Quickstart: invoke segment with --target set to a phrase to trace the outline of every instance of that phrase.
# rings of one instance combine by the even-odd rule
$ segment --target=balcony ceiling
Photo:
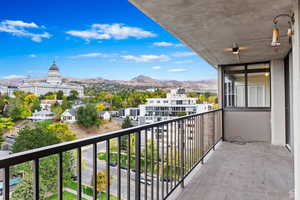
[[[290,48],[287,36],[283,36],[286,32],[288,26],[287,19],[283,18],[279,21],[279,27],[282,35],[280,48],[276,50],[270,47],[273,26],[272,21],[274,16],[283,13],[289,13],[291,9],[291,0],[128,0],[151,18],[195,51],[200,56],[213,65],[264,61],[284,57],[288,52]],[[250,48],[240,52],[240,60],[230,52],[225,52],[224,48],[231,48],[234,41],[240,46],[245,46]]]

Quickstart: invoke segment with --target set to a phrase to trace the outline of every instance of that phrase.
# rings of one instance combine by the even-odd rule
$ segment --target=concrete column
[[[222,68],[219,66],[217,66],[218,74],[218,100],[219,108],[223,107],[222,106],[223,98],[223,94],[222,87],[223,89],[222,76]]]
[[[284,62],[281,58],[276,60],[272,60],[271,63],[271,93],[272,97],[271,98],[271,107],[272,105],[271,112],[271,143],[275,145],[285,145],[286,143],[285,130],[285,90],[284,69]]]
[[[293,122],[294,138],[294,154],[295,186],[295,200],[300,200],[300,0],[293,0],[293,9],[295,16],[294,32],[293,41],[293,97],[293,116],[294,124]]]

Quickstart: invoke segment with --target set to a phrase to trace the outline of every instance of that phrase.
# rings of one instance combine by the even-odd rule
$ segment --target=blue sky
[[[193,80],[216,79],[216,71],[208,64],[161,27],[146,16],[126,0],[42,0],[2,0],[0,10],[0,77],[27,76],[41,77],[46,75],[47,70],[55,58],[63,76],[85,78],[103,77],[107,79],[128,80],[138,75],[146,75],[154,78],[168,80]]]

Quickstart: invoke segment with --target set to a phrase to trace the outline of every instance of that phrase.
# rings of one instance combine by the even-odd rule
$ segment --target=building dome
[[[62,81],[59,71],[59,69],[55,63],[55,60],[52,65],[51,65],[49,69],[48,74],[47,82],[53,84],[58,84],[62,83]]]
[[[49,70],[52,70],[59,71],[59,69],[56,64],[55,62],[55,60],[51,66],[50,66]]]

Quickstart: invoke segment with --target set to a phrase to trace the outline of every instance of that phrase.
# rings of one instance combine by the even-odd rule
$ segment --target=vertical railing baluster
[[[141,177],[141,133],[142,132],[138,131],[135,136],[136,137],[135,140],[136,140],[135,143],[135,167],[136,171],[135,178],[135,200],[139,200],[140,199],[141,189],[140,181]]]
[[[148,194],[147,195],[148,190],[147,192],[148,186],[148,179],[147,175],[148,169],[148,142],[147,144],[148,140],[147,142],[148,136],[148,129],[146,129],[145,132],[145,150],[144,163],[145,169],[143,170],[145,170],[144,174],[145,180],[145,195],[144,193],[145,200],[147,200]]]
[[[200,142],[201,146],[200,144],[201,152],[201,163],[204,164],[204,156],[203,158],[204,154],[204,115],[201,115],[200,122],[201,127],[200,136]]]
[[[77,147],[77,166],[78,164],[77,171],[77,198],[79,200],[81,200],[82,192],[82,172],[81,170],[82,166],[81,162],[82,158],[81,160],[82,154],[80,146],[78,149]]]
[[[167,153],[166,151],[166,163],[167,161],[166,166],[167,167],[166,170],[166,194],[168,194],[169,190],[169,181],[170,177],[169,170],[169,123],[167,123],[167,130],[166,149]]]
[[[156,187],[157,185],[156,192],[157,198],[155,199],[159,200],[159,186],[160,172],[160,168],[159,161],[160,157],[159,138],[159,126],[156,127],[157,139],[157,183]]]
[[[107,160],[106,165],[106,199],[109,200],[110,198],[110,140],[108,140],[110,139],[106,140],[106,162]]]
[[[128,139],[127,143],[128,141],[127,148],[127,165],[128,163],[127,170],[127,200],[130,200],[130,172],[131,156],[131,140],[130,142],[131,138],[129,133],[128,135]]]
[[[4,195],[3,193],[4,199],[5,200],[9,200],[10,196],[10,169],[8,166],[4,168],[4,189],[3,187],[4,191],[3,189]]]
[[[118,156],[117,161],[118,159],[117,175],[117,196],[118,200],[121,200],[121,166],[120,168],[121,162],[121,137],[119,136],[117,140],[118,146]]]
[[[93,200],[97,200],[97,143],[94,143],[93,146]]]
[[[180,122],[181,130],[182,130],[181,133],[181,161],[181,187],[184,188],[184,182],[185,166],[185,157],[186,153],[185,146],[185,132],[184,121],[182,121]]]
[[[213,145],[213,150],[215,150],[215,143],[216,139],[215,141],[216,134],[215,127],[215,112],[212,112],[212,117],[213,115],[212,119],[213,125],[212,123],[213,132],[212,130],[213,134],[213,143],[212,141]]]
[[[58,164],[58,183],[57,187],[58,193],[58,200],[62,200],[63,198],[63,154],[64,153],[60,152],[58,154],[57,166]]]
[[[170,140],[170,163],[171,161],[170,168],[171,168],[170,171],[170,176],[171,180],[170,178],[171,184],[170,182],[171,191],[173,187],[173,176],[174,164],[173,160],[174,162],[173,157],[173,140],[174,136],[173,129],[174,131],[173,126],[173,122],[171,122],[170,131],[171,131],[170,134],[171,134],[170,137],[171,135]]]
[[[161,192],[162,190],[161,196],[162,194],[162,199],[164,199],[164,185],[165,187],[164,181],[165,177],[163,176],[165,175],[164,172],[165,163],[164,158],[165,158],[164,154],[164,150],[165,142],[164,144],[165,137],[165,133],[164,128],[165,130],[165,125],[162,125],[162,160],[161,158],[162,162],[162,188]]]
[[[39,159],[35,159],[34,161],[33,159],[33,194],[34,200],[39,200]]]
[[[177,144],[176,142],[177,148],[177,165],[176,163],[177,170],[176,168],[177,172],[177,181],[176,183],[177,185],[180,179],[180,171],[181,167],[180,162],[180,158],[182,149],[180,149],[181,144],[180,146],[181,130],[180,123],[181,123],[180,121],[176,121],[176,136]]]
[[[155,199],[154,198],[154,174],[153,176],[154,172],[154,132],[153,134],[154,129],[152,126],[151,133],[151,200]]]

